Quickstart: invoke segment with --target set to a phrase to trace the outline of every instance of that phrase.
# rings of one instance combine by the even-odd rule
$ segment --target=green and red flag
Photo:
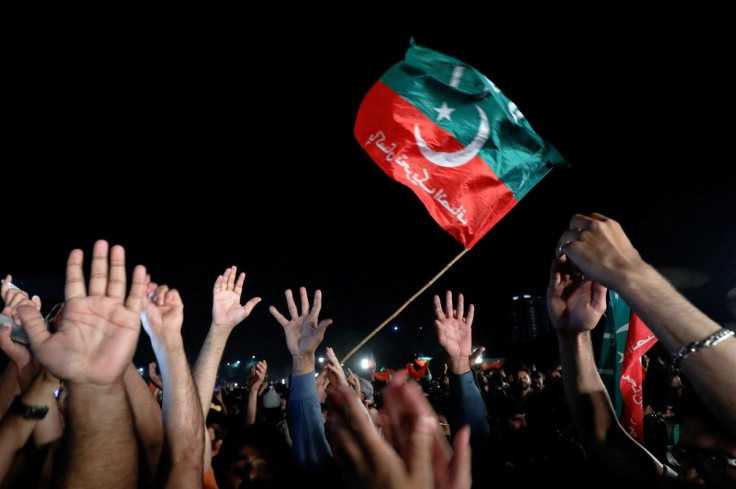
[[[491,358],[483,360],[481,366],[482,370],[485,371],[491,369],[500,369],[504,365],[506,358],[502,357],[503,358]]]
[[[515,104],[510,100],[484,75],[471,66],[455,58],[416,44],[412,40],[404,60],[392,66],[368,92],[360,105],[353,133],[364,149],[386,174],[414,191],[436,222],[467,249],[471,248],[502,218],[555,166],[566,164],[555,148],[537,135]]]
[[[615,291],[609,291],[608,309],[606,315],[606,325],[601,346],[601,360],[599,371],[608,391],[622,426],[637,441],[643,444],[643,397],[642,384],[644,373],[641,358],[657,341],[656,337]]]

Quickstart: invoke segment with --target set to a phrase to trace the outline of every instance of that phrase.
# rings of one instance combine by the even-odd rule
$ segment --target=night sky
[[[69,250],[79,247],[88,255],[96,238],[126,247],[129,266],[146,264],[154,280],[180,289],[185,305],[184,337],[192,362],[209,327],[212,284],[228,265],[247,273],[244,296],[264,299],[230,337],[223,362],[265,357],[273,380],[286,376],[291,365],[282,330],[267,310],[270,304],[285,312],[284,289],[323,290],[323,318],[333,318],[324,342],[342,357],[461,252],[463,247],[439,227],[410,189],[388,178],[355,141],[352,129],[361,99],[388,68],[403,58],[412,36],[416,43],[463,60],[485,74],[519,107],[536,132],[556,147],[571,166],[554,169],[468,253],[348,362],[349,366],[372,351],[379,366],[400,367],[415,353],[438,354],[433,331],[432,295],[461,291],[476,306],[475,343],[502,357],[511,296],[544,293],[556,241],[574,213],[600,212],[619,221],[645,259],[667,273],[683,293],[718,322],[730,321],[724,297],[736,284],[736,160],[734,148],[733,41],[716,25],[704,35],[675,22],[653,32],[646,23],[606,27],[593,23],[573,29],[540,21],[540,25],[447,31],[430,24],[400,24],[387,30],[345,24],[280,30],[258,35],[241,26],[173,27],[151,35],[125,29],[112,36],[102,25],[92,35],[73,32],[24,46],[28,53],[11,57],[6,75],[14,88],[5,94],[4,221],[0,273],[11,273],[20,285],[44,299],[44,311],[62,299],[64,268]],[[144,331],[135,361],[141,366],[154,358]]]

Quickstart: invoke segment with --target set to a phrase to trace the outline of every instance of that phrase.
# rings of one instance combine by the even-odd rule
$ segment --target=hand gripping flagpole
[[[412,302],[419,296],[438,279],[453,265],[465,254],[470,250],[466,248],[454,258],[438,273],[389,317],[377,327],[354,347],[346,356],[341,359],[340,363],[344,363],[368,341],[392,320],[396,317]]]

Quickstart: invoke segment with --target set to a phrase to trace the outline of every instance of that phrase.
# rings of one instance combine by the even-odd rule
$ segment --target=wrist
[[[450,357],[447,362],[449,371],[454,374],[459,375],[465,374],[471,370],[469,359],[469,354],[468,356]]]
[[[313,353],[312,354],[293,356],[293,367],[292,371],[293,375],[302,375],[311,372],[315,370],[315,357]]]
[[[213,320],[210,326],[210,331],[214,334],[229,335],[236,325],[228,322],[220,322]]]
[[[10,414],[21,417],[27,420],[39,420],[44,419],[49,410],[49,406],[43,405],[28,404],[22,400],[23,395],[18,395],[13,400],[8,409],[7,413]]]

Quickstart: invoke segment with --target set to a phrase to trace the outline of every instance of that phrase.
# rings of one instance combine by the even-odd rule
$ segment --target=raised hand
[[[328,364],[325,364],[320,370],[315,378],[316,386],[319,402],[321,404],[326,401],[327,395],[327,389],[329,388],[330,382],[328,374],[329,373]]]
[[[161,378],[156,371],[157,367],[156,362],[150,362],[148,366],[148,374],[151,381],[153,385],[159,389],[163,390],[163,382]]]
[[[469,359],[472,353],[472,324],[474,316],[474,306],[470,304],[465,315],[464,296],[458,293],[457,309],[453,307],[452,291],[446,291],[444,309],[439,297],[434,295],[435,326],[440,346],[444,349],[452,372],[458,374],[467,373],[470,369]]]
[[[550,278],[547,290],[547,306],[551,321],[556,331],[561,334],[572,334],[590,331],[595,328],[606,309],[606,288],[589,277],[584,279],[573,272],[564,267],[565,257],[553,259],[550,272]]]
[[[348,368],[349,375],[347,376],[346,381],[352,388],[358,398],[361,398],[362,388],[361,390],[361,385],[359,377],[355,374]]]
[[[328,361],[326,365],[329,379],[329,384],[333,386],[342,385],[348,385],[345,373],[334,351],[331,347],[326,347],[326,353]]]
[[[12,286],[12,275],[7,275],[0,286],[0,296],[5,304],[2,313],[13,317],[15,321],[19,321],[19,317],[17,313],[18,306],[23,305],[27,305],[35,307],[40,311],[42,306],[40,298],[36,295],[30,298],[28,293],[16,287]]]
[[[597,213],[588,216],[577,214],[572,217],[568,229],[561,234],[557,251],[558,258],[562,258],[559,263],[561,272],[572,266],[571,270],[579,269],[587,277],[591,277],[605,286],[615,289],[622,276],[628,271],[641,268],[644,262],[617,221]],[[573,264],[566,262],[565,258],[569,258]],[[573,270],[571,275],[576,275]]]
[[[146,267],[138,265],[133,271],[131,288],[126,298],[125,250],[122,246],[109,247],[107,241],[99,240],[94,244],[88,291],[85,287],[82,250],[76,249],[70,253],[67,265],[65,293],[66,299],[63,317],[57,333],[51,334],[40,312],[35,307],[24,305],[17,307],[20,318],[28,333],[33,353],[40,363],[55,376],[71,383],[85,383],[99,385],[108,385],[120,381],[135,351],[140,330],[140,311],[145,288]]]
[[[213,302],[212,317],[213,325],[220,327],[233,328],[238,324],[247,318],[257,304],[261,301],[261,297],[254,297],[247,301],[245,305],[240,304],[245,277],[245,273],[241,273],[236,280],[237,270],[237,266],[233,266],[225,270],[224,274],[217,277],[213,290]]]
[[[145,330],[150,337],[155,351],[157,343],[173,338],[177,338],[181,336],[181,329],[183,322],[183,310],[184,306],[180,296],[176,289],[171,289],[166,285],[149,284],[149,289],[155,287],[154,291],[146,295],[143,301],[144,306],[141,312],[141,319]]]
[[[267,369],[267,364],[266,360],[259,360],[251,369],[251,375],[246,382],[246,386],[249,391],[253,392],[257,392],[263,383],[266,377]]]
[[[406,371],[400,371],[383,391],[385,402],[384,407],[379,414],[385,437],[378,433],[369,417],[365,415],[364,408],[359,398],[355,397],[345,385],[329,391],[329,414],[328,431],[334,452],[339,462],[351,468],[344,473],[353,473],[367,488],[453,488],[458,489],[470,487],[471,481],[469,439],[469,430],[465,427],[456,434],[454,453],[446,439],[440,432],[436,415],[415,382],[409,379]]]
[[[327,327],[332,323],[331,319],[318,320],[322,305],[322,295],[319,289],[315,291],[312,307],[310,306],[306,288],[300,286],[301,313],[299,313],[290,289],[285,290],[288,312],[292,319],[288,319],[277,310],[275,306],[270,306],[269,311],[284,329],[287,346],[294,360],[294,374],[301,375],[314,370],[314,353],[322,341]]]
[[[11,336],[12,330],[8,322],[8,329],[4,328],[5,325],[0,325],[0,348],[15,364],[19,372],[19,378],[22,390],[25,390],[38,372],[38,365],[32,365],[33,359],[30,350],[27,346],[12,340]],[[11,286],[12,280],[12,275],[7,275],[0,286],[0,294],[5,305],[1,312],[6,315],[12,317],[16,323],[20,323],[21,321],[16,309],[22,305],[26,305],[34,307],[40,311],[41,307],[41,299],[37,296],[29,297],[28,293],[16,287]]]

